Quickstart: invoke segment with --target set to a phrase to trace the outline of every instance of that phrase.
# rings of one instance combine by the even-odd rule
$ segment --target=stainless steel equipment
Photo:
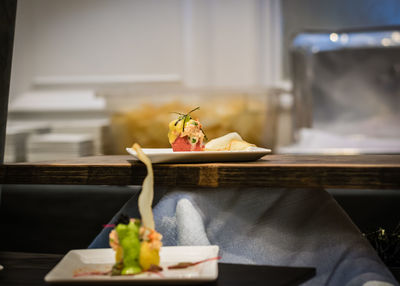
[[[301,148],[306,153],[380,153],[400,153],[400,27],[369,30],[314,33],[303,33],[296,36],[291,47],[291,57],[293,84],[294,106],[294,125],[297,132],[298,143],[280,150],[287,152],[302,153]]]

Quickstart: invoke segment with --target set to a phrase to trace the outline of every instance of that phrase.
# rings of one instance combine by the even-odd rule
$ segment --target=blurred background
[[[353,154],[358,153],[398,153],[400,149],[399,109],[400,105],[400,3],[394,0],[374,1],[257,0],[249,1],[230,1],[158,0],[142,1],[74,0],[70,1],[54,0],[18,1],[6,145],[5,162],[37,161],[103,154],[125,154],[125,148],[137,142],[146,147],[169,147],[167,139],[167,123],[175,117],[173,111],[186,112],[199,105],[202,109],[194,115],[202,121],[207,136],[213,138],[236,130],[246,140],[279,153]]]
[[[290,90],[290,83],[282,78],[282,23],[280,1],[186,1],[176,0],[126,1],[89,0],[77,1],[41,0],[37,2],[20,0],[18,4],[9,111],[6,161],[32,161],[67,158],[99,154],[126,154],[125,148],[137,142],[146,147],[169,147],[167,136],[169,121],[177,117],[170,112],[186,112],[200,105],[201,110],[195,114],[201,121],[209,138],[223,135],[228,132],[237,131],[246,139],[261,146],[273,146],[277,140],[276,133],[280,88]],[[289,94],[285,100],[291,105]]]
[[[400,154],[400,2],[396,0],[342,0],[332,1],[310,0],[149,0],[145,1],[131,0],[18,0],[7,127],[5,162],[41,161],[104,154],[126,154],[124,149],[137,142],[146,147],[168,147],[168,122],[176,117],[169,112],[186,112],[198,106],[202,108],[194,115],[200,119],[209,139],[236,130],[246,140],[279,153],[290,154]],[[3,186],[1,223],[17,233],[27,216],[35,216],[37,223],[30,231],[39,235],[48,232],[49,214],[61,221],[69,219],[70,236],[67,240],[63,232],[51,232],[51,241],[61,242],[51,247],[43,242],[25,246],[29,250],[61,252],[72,248],[85,247],[100,229],[86,227],[105,223],[136,190],[131,188],[118,188],[79,186]],[[398,207],[400,198],[398,190],[329,190],[363,232],[379,226],[391,227],[399,221]],[[11,238],[4,244],[10,249],[20,249],[24,246]],[[30,202],[21,208],[21,198],[29,198]],[[70,209],[58,207],[66,204],[77,212],[71,215]],[[42,204],[46,213],[36,212]]]

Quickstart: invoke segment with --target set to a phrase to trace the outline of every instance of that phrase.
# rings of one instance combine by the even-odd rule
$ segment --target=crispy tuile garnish
[[[152,210],[152,205],[154,194],[154,177],[153,173],[152,164],[150,160],[143,152],[139,144],[135,143],[132,147],[136,152],[138,158],[146,165],[147,171],[147,175],[143,182],[142,188],[141,192],[139,196],[138,203],[139,210],[141,217],[143,226],[150,229],[155,229],[155,225]]]

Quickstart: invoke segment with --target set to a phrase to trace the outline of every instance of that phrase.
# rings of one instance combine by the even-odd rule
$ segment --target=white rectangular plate
[[[143,152],[148,156],[153,163],[176,163],[185,162],[189,163],[196,162],[222,162],[255,161],[271,152],[271,150],[257,147],[253,147],[251,150],[245,151],[197,151],[177,152],[173,152],[172,148],[142,148]],[[135,151],[131,148],[126,148],[127,152],[132,155],[137,159]]]
[[[96,271],[105,271],[110,270],[114,262],[115,253],[111,248],[101,249],[70,250],[63,258],[44,278],[46,282],[56,283],[75,282],[79,283],[86,282],[99,282],[112,283],[116,282],[125,283],[140,283],[144,282],[159,283],[193,283],[211,281],[216,280],[218,276],[218,260],[213,260],[183,269],[170,270],[166,267],[182,262],[194,262],[218,256],[219,247],[214,245],[212,246],[185,246],[163,247],[160,252],[160,266],[164,268],[159,274],[146,272],[141,274],[130,276],[89,275],[73,277],[75,273],[82,273]]]

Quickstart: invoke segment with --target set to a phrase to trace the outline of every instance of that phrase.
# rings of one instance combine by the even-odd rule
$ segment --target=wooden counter
[[[260,160],[253,162],[225,163],[154,164],[155,184],[159,186],[199,187],[289,187],[356,188],[387,189],[400,189],[400,155],[365,155],[343,156],[283,155],[267,155]],[[84,157],[72,160],[9,164],[0,165],[0,184],[80,184],[103,185],[141,185],[146,173],[145,166],[128,155],[119,156],[102,156]]]

